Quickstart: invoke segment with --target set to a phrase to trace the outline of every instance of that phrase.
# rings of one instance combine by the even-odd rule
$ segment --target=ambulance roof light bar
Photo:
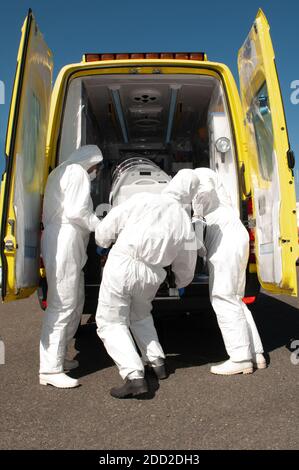
[[[82,60],[85,63],[89,62],[117,60],[122,60],[155,59],[163,59],[186,60],[207,61],[207,54],[203,52],[161,52],[157,53],[84,53]]]

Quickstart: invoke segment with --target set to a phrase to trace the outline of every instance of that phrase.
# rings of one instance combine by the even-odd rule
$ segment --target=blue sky
[[[210,59],[228,64],[238,82],[237,63],[237,53],[249,30],[259,7],[262,7],[269,20],[286,111],[291,144],[297,156],[296,174],[297,188],[297,200],[299,196],[299,104],[295,105],[291,104],[291,82],[299,79],[298,42],[299,36],[298,27],[299,3],[295,4],[294,0],[286,0],[282,3],[268,0],[250,0],[242,2],[235,0],[204,2],[197,0],[147,0],[109,0],[60,1],[54,0],[49,1],[33,0],[29,1],[5,0],[1,3],[0,32],[1,59],[0,64],[0,80],[6,84],[6,104],[0,106],[0,170],[3,171],[4,158],[3,152],[8,110],[15,69],[21,26],[29,6],[33,9],[40,28],[54,54],[55,70],[55,77],[62,66],[68,63],[80,61],[82,54],[88,51],[188,51],[205,50]]]

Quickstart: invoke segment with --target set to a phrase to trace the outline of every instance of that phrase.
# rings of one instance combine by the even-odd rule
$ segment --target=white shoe
[[[253,367],[257,369],[263,369],[267,368],[267,365],[266,360],[263,354],[262,353],[258,353],[253,355]]]
[[[64,370],[67,371],[75,369],[79,367],[79,362],[77,360],[73,359],[74,360],[69,359],[65,359],[64,362]]]
[[[253,371],[253,365],[251,361],[246,361],[234,362],[229,359],[223,363],[215,366],[212,366],[210,370],[211,373],[219,375],[228,375],[241,374],[239,373],[246,374],[251,374]]]
[[[39,376],[40,384],[43,385],[48,385],[48,384],[58,388],[73,388],[79,386],[79,381],[70,377],[63,373],[53,373],[51,374],[40,374]]]

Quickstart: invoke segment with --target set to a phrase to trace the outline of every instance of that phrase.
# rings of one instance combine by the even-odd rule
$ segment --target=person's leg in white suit
[[[156,330],[151,313],[152,309],[152,302],[155,297],[159,287],[165,276],[165,271],[161,269],[154,270],[140,261],[136,261],[136,279],[132,291],[132,295],[130,315],[130,327],[142,355],[142,358],[147,362],[152,362],[160,358],[166,358],[159,342]]]
[[[251,373],[253,369],[253,365],[252,360],[255,361],[255,347],[262,352],[262,347],[258,332],[251,314],[241,299],[244,295],[246,268],[248,257],[248,236],[244,229],[238,225],[229,227],[222,231],[217,241],[217,236],[213,241],[214,245],[212,254],[209,258],[210,284],[210,292],[211,302],[217,318],[227,352],[231,359],[220,366],[212,366],[211,373],[229,375],[236,373]]]
[[[82,270],[80,273],[80,277],[78,285],[77,301],[77,305],[74,311],[69,323],[67,327],[67,345],[69,345],[74,337],[76,333],[81,320],[85,299],[84,274]]]
[[[48,240],[43,240],[49,244],[43,256],[45,265],[48,285],[48,296],[47,294],[48,305],[44,315],[40,344],[40,382],[44,384],[50,383],[55,386],[63,388],[73,387],[78,385],[78,381],[63,374],[68,337],[68,327],[73,321],[74,311],[77,323],[78,294],[80,285],[82,262],[78,257],[78,249],[76,237],[72,237],[73,232],[68,230],[67,227],[57,233],[53,230],[49,230],[47,234]],[[69,336],[73,330],[72,327]]]
[[[119,259],[111,251],[104,268],[100,289],[98,305],[96,314],[97,332],[107,351],[117,365],[120,374],[123,379],[130,378],[144,378],[144,368],[136,348],[131,334],[129,328],[130,319],[131,297],[128,287],[128,275],[131,259],[123,257],[118,268],[117,265]]]
[[[217,295],[213,295],[211,299],[212,306],[216,315],[218,324],[221,331],[225,346],[227,352],[232,361],[236,362],[245,361],[251,361],[252,357],[248,327],[241,303],[236,297],[236,295],[229,295],[219,294]]]
[[[158,270],[156,274],[152,269],[144,265],[139,268],[147,271],[146,276],[142,276],[147,279],[151,279],[151,283],[143,283],[140,287],[138,280],[132,295],[130,318],[130,328],[137,345],[142,355],[142,359],[145,364],[153,368],[156,375],[159,379],[164,379],[168,377],[168,373],[165,364],[165,355],[159,340],[151,312],[152,308],[152,303],[159,287],[165,276],[165,271]]]
[[[141,301],[139,297],[139,288],[135,288],[138,282],[143,283],[145,279],[139,269],[140,262],[126,256],[111,251],[104,269],[100,290],[96,318],[98,333],[108,353],[117,365],[120,375],[127,383],[119,389],[111,389],[111,395],[120,398],[124,398],[128,396],[141,394],[147,392],[147,386],[144,380],[144,365],[138,353],[130,330],[131,324],[131,308],[135,309],[133,315],[133,329],[145,354],[155,358],[162,351],[158,351],[158,340],[151,316],[149,322],[150,303]],[[146,309],[141,313],[140,307],[141,303]],[[140,326],[144,326],[144,332],[140,333]],[[138,289],[138,296],[135,295]]]
[[[69,324],[67,325],[67,329],[66,336],[67,334],[66,342],[67,346],[66,355],[80,324],[81,319],[85,300],[85,295],[84,274],[81,270],[78,290],[77,301],[77,306],[74,311],[72,315]],[[71,370],[76,368],[79,366],[79,362],[77,360],[68,358],[66,356],[64,363],[64,368],[67,370]]]
[[[243,256],[241,256],[238,282],[237,289],[237,298],[240,303],[242,307],[243,313],[246,319],[248,332],[250,343],[250,348],[253,360],[254,365],[261,369],[266,367],[266,361],[263,355],[263,351],[264,353],[262,342],[254,320],[251,312],[248,308],[246,304],[242,300],[245,294],[246,276],[246,270],[249,254],[249,246],[247,242],[247,237],[244,236],[244,242],[241,246],[241,253],[243,253]]]

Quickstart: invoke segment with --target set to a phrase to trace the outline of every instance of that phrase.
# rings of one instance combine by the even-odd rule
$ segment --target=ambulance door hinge
[[[10,252],[14,251],[14,244],[12,240],[7,240],[4,245],[6,251]]]
[[[248,221],[247,226],[249,229],[253,229],[256,228],[256,219],[254,218],[249,218]]]

